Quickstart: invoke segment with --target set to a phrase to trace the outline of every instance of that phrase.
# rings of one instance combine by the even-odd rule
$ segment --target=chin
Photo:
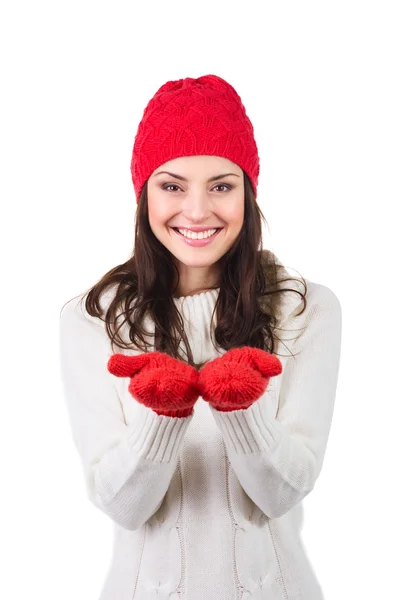
[[[188,267],[195,268],[200,268],[209,267],[217,263],[221,256],[216,256],[212,258],[205,260],[201,258],[197,258],[195,261],[189,256],[184,255],[184,256],[178,254],[172,253],[175,259],[180,263]]]

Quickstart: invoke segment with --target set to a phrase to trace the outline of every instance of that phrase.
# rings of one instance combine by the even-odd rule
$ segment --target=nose
[[[192,223],[199,223],[209,219],[213,211],[213,201],[205,191],[192,191],[187,194],[182,204],[182,211],[186,218]]]

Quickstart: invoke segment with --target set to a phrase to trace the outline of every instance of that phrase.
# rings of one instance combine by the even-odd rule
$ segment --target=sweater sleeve
[[[59,341],[60,372],[64,399],[67,408],[73,439],[83,467],[87,494],[91,502],[122,527],[133,531],[143,525],[158,509],[168,488],[177,464],[183,438],[194,414],[184,418],[176,418],[158,415],[152,410],[140,404],[140,410],[136,411],[132,422],[126,423],[114,376],[107,369],[107,362],[112,353],[109,339],[105,331],[104,323],[85,314],[76,297],[65,305],[60,316]]]
[[[210,404],[215,420],[222,433],[232,467],[243,488],[249,496],[269,518],[280,517],[290,510],[312,490],[321,471],[333,414],[340,360],[342,317],[341,307],[337,297],[328,287],[310,282],[307,308],[294,322],[296,328],[302,326],[303,331],[291,345],[295,359],[290,355],[282,373],[277,418],[269,395],[275,387],[275,378],[271,378],[265,394],[248,408],[227,412],[218,411]]]

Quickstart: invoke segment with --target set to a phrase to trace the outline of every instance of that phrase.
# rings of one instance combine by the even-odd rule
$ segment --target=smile
[[[190,232],[189,231],[188,236],[184,235],[174,228],[171,228],[174,232],[176,236],[182,239],[186,243],[190,246],[197,247],[205,246],[211,243],[216,239],[220,232],[223,228],[212,229],[206,230],[212,234],[207,237],[195,237],[199,234]],[[207,232],[200,232],[199,235],[201,235]]]

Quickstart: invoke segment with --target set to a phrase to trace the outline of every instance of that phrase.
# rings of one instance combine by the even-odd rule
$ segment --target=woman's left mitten
[[[202,398],[207,401],[216,409],[222,411],[229,411],[247,408],[263,395],[271,377],[281,374],[282,370],[282,364],[276,356],[266,351],[248,346],[231,349],[221,356],[207,363],[199,372],[198,384]]]

